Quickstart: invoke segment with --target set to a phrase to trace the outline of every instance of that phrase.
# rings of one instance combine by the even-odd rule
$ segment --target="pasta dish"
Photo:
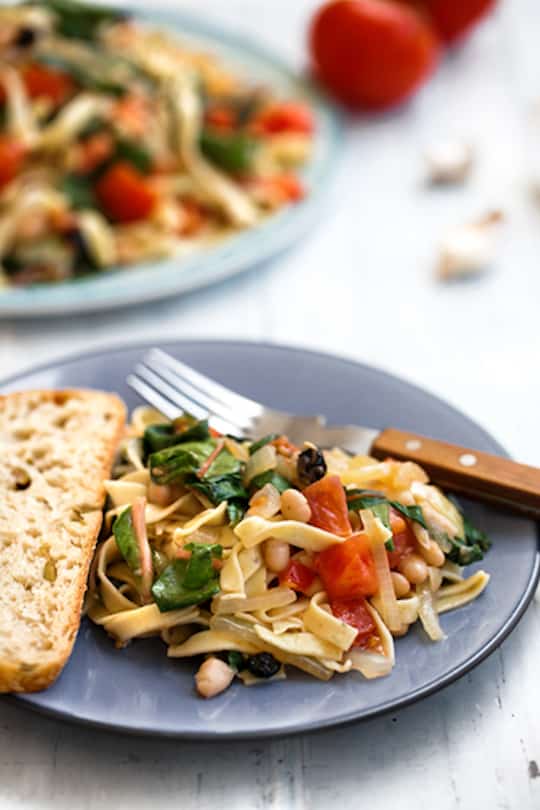
[[[282,435],[269,435],[255,441],[220,435],[207,424],[186,414],[170,422],[151,408],[136,408],[111,481],[105,482],[110,504],[105,518],[106,538],[98,547],[91,570],[86,613],[122,647],[139,636],[158,635],[166,642],[168,657],[202,659],[195,679],[199,693],[208,698],[224,690],[238,676],[246,685],[285,677],[289,665],[324,681],[355,669],[368,679],[388,675],[395,663],[394,640],[419,621],[432,642],[445,639],[439,616],[479,597],[490,577],[482,570],[465,577],[463,568],[481,559],[489,544],[484,534],[469,523],[455,503],[429,482],[423,470],[414,463],[353,456],[340,449],[323,450],[308,442],[298,448]]]
[[[296,170],[308,160],[313,140],[314,119],[309,106],[297,100],[278,98],[271,90],[230,69],[215,54],[204,52],[163,32],[133,21],[125,12],[63,0],[34,0],[26,5],[0,6],[0,286],[62,281],[111,268],[164,257],[191,255],[243,229],[253,228],[271,213],[304,197],[304,188]]]

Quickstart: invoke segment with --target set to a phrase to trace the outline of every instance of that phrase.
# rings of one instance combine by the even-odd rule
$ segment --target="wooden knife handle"
[[[443,487],[477,499],[494,501],[539,517],[540,511],[540,469],[520,464],[504,458],[454,445],[415,434],[394,429],[386,429],[378,436],[372,447],[371,454],[378,458],[391,457],[400,460],[410,460],[416,462],[424,468],[433,482]]]

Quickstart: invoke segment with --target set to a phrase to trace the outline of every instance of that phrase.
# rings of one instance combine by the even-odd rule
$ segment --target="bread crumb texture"
[[[101,524],[105,495],[102,481],[108,477],[125,422],[125,407],[116,396],[95,391],[69,390],[65,391],[35,391],[10,394],[0,398],[0,565],[0,692],[37,690],[45,688],[56,678],[70,654],[80,622],[80,615],[89,567]]]

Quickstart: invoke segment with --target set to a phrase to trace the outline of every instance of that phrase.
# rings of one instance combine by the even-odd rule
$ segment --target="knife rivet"
[[[407,441],[406,441],[405,445],[406,449],[411,451],[415,451],[420,449],[422,445],[421,441],[420,441],[416,439],[412,439]]]
[[[459,462],[462,466],[467,467],[472,467],[476,465],[477,461],[477,457],[472,454],[466,453],[459,458]]]

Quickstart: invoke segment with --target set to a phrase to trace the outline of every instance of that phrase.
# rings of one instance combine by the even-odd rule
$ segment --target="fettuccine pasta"
[[[70,0],[31,0],[25,4],[0,6],[0,287],[60,281],[113,268],[173,256],[191,256],[245,229],[254,228],[282,207],[301,201],[305,192],[298,171],[311,157],[315,117],[304,101],[277,98],[276,93],[230,67],[218,55],[200,51],[201,46],[133,21],[126,12]]]
[[[116,467],[116,478],[105,483],[110,503],[104,524],[112,531],[98,547],[91,573],[87,603],[88,617],[104,628],[120,647],[141,636],[159,635],[167,645],[169,658],[204,658],[195,679],[200,693],[208,698],[224,690],[237,675],[246,685],[284,678],[288,667],[295,667],[321,680],[356,671],[368,679],[390,675],[395,662],[395,640],[419,620],[431,641],[445,642],[439,615],[478,599],[490,579],[481,569],[465,578],[462,568],[481,559],[489,544],[484,535],[466,520],[458,507],[429,482],[423,470],[415,464],[350,455],[341,449],[321,450],[310,444],[297,448],[285,436],[271,435],[255,441],[223,437],[208,425],[185,414],[171,423],[151,408],[136,409]]]

